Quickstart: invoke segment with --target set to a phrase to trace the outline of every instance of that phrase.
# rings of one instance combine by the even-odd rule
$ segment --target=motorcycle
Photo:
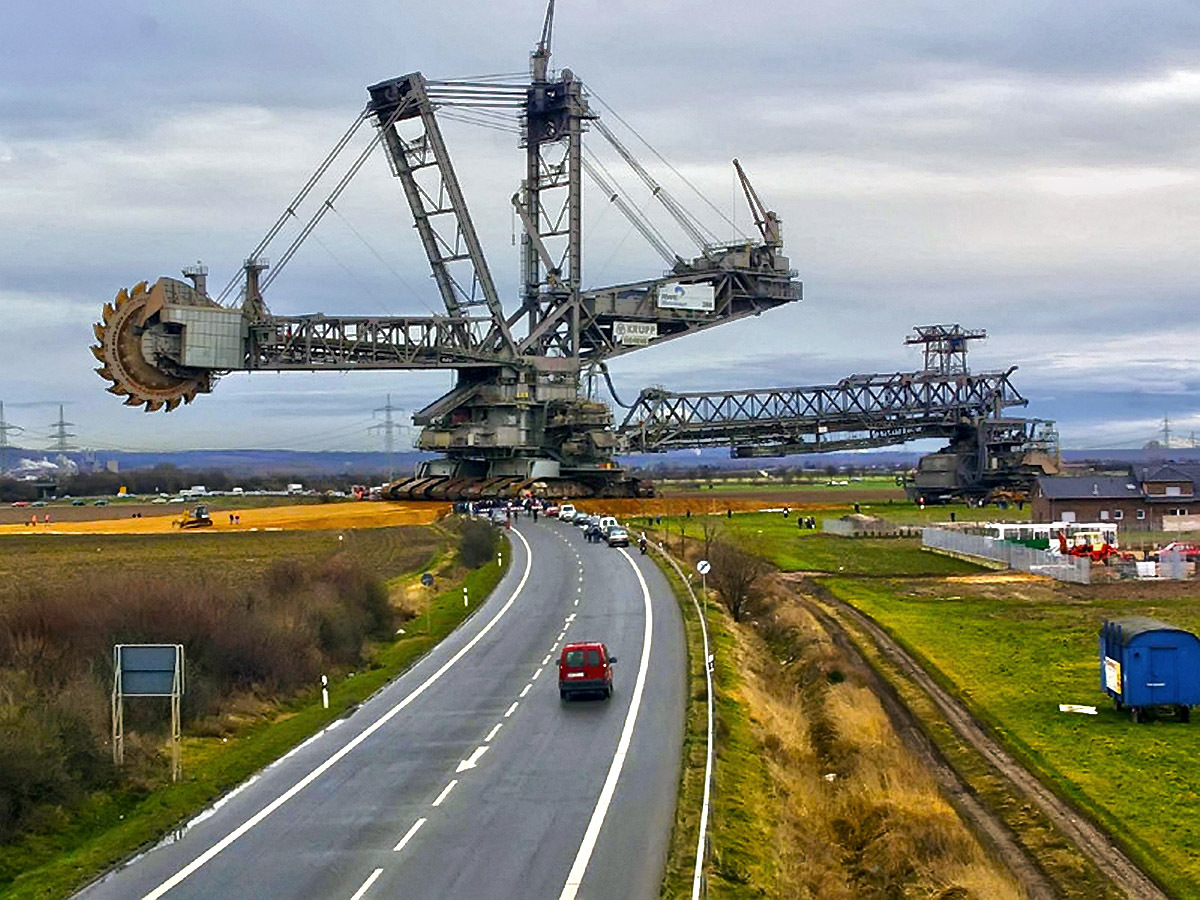
[[[641,554],[645,555],[647,551],[647,543],[645,538],[641,538],[638,542],[638,547]]]

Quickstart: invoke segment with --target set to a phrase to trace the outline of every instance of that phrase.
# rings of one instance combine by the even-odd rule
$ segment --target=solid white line
[[[538,668],[533,675],[531,680],[536,680],[540,675],[544,669],[544,666]]]
[[[518,702],[514,701],[504,714],[504,718],[509,718],[517,708],[519,704]]]
[[[438,796],[431,804],[432,807],[439,807],[459,781],[456,779],[452,779],[446,786]]]
[[[527,540],[514,528],[509,533],[515,535],[524,545],[527,555],[524,572],[510,597],[491,620],[469,641],[433,674],[378,718],[344,746],[311,771],[288,790],[142,898],[142,900],[157,900],[207,863],[282,806],[333,766],[420,696],[487,635],[511,607],[523,589],[532,570],[532,553]]]
[[[489,733],[485,739],[485,742],[491,742],[495,737],[497,733],[501,730],[503,723],[497,723],[494,727]]]
[[[418,819],[414,823],[393,849],[397,852],[402,850],[428,819],[422,817]]]
[[[383,872],[383,868],[376,868],[368,877],[361,887],[352,895],[351,900],[360,900]]]
[[[647,677],[650,656],[653,618],[650,593],[644,577],[632,558],[625,550],[621,549],[621,553],[633,568],[642,589],[645,615],[642,650],[636,682],[623,728],[609,771],[577,854],[558,900],[575,900],[600,833],[607,812],[616,788],[630,745]]]
[[[528,683],[522,690],[518,697],[523,698],[528,694],[532,687],[532,683]]]

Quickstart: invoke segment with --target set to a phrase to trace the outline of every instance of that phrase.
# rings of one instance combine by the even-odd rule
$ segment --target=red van
[[[612,696],[613,685],[612,666],[617,662],[616,657],[610,656],[605,645],[600,642],[580,642],[563,645],[559,663],[559,682],[560,698],[565,701],[578,693],[601,693],[606,699]]]

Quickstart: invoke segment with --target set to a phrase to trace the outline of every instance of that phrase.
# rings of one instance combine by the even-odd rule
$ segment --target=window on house
[[[1123,520],[1124,516],[1123,510],[1119,509],[1115,509],[1113,513],[1114,520]]]
[[[1066,522],[1076,522],[1076,514],[1074,511],[1064,510],[1061,514],[1061,521]]]
[[[1171,496],[1176,497],[1181,496],[1181,488],[1176,485],[1171,485],[1166,487],[1166,496]]]
[[[1108,521],[1109,517],[1109,510],[1099,510],[1099,519],[1102,521]]]
[[[1137,509],[1136,512],[1136,518],[1139,520],[1144,520],[1146,517],[1146,512],[1142,509]]]

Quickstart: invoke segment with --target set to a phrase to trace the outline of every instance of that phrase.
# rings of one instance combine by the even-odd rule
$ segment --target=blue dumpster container
[[[1100,632],[1100,672],[1102,689],[1112,697],[1118,710],[1128,708],[1134,722],[1139,721],[1146,710],[1157,707],[1173,708],[1185,723],[1190,717],[1190,707],[1200,704],[1200,639],[1196,635],[1165,622],[1145,617],[1129,617],[1105,621]]]

